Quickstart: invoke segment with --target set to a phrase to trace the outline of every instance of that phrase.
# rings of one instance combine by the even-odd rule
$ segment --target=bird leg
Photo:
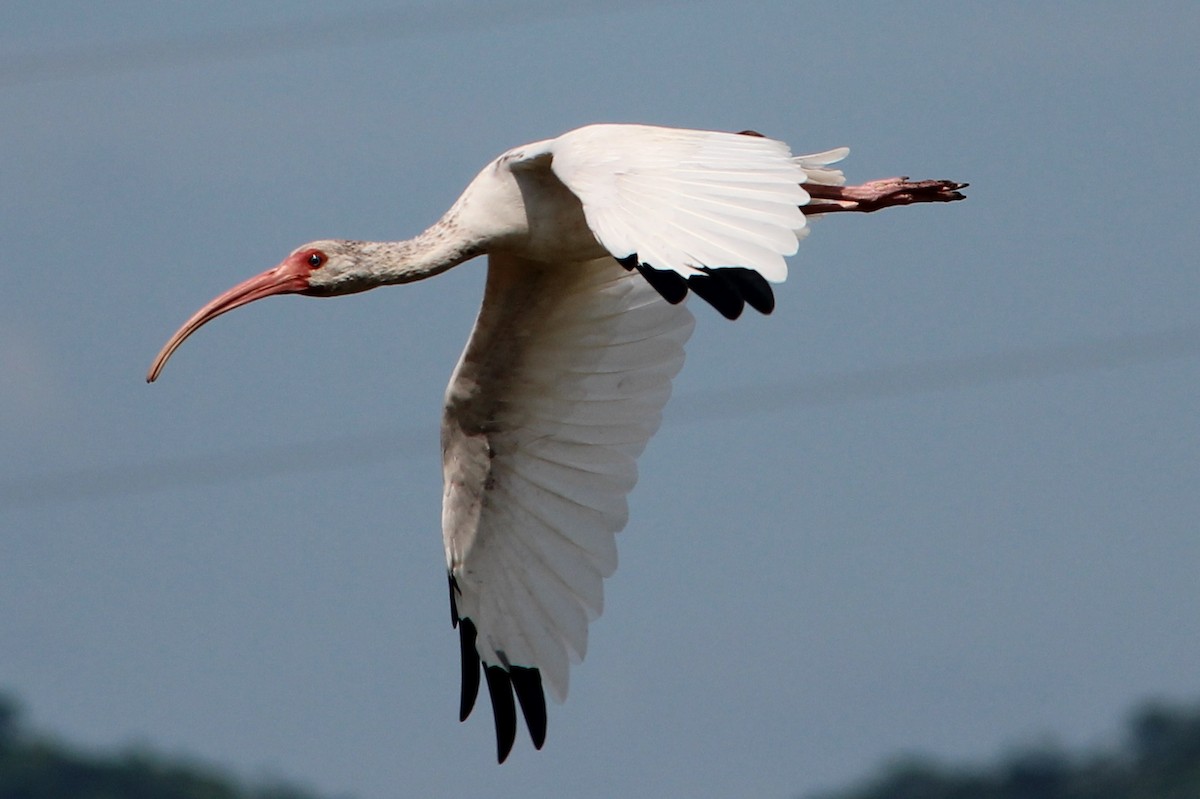
[[[852,211],[863,212],[872,212],[886,207],[931,202],[949,202],[966,199],[959,189],[965,188],[968,184],[945,180],[933,180],[911,181],[906,176],[874,180],[860,185],[848,186],[835,186],[811,183],[805,183],[804,187],[812,199],[829,202],[810,202],[800,208],[807,215]]]

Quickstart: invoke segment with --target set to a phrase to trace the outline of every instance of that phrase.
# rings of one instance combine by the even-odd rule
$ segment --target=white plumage
[[[453,621],[459,627],[463,674],[461,717],[465,718],[475,703],[482,665],[495,715],[499,760],[504,761],[514,741],[518,702],[536,746],[542,746],[547,725],[543,686],[560,702],[567,695],[570,665],[586,655],[588,623],[603,611],[603,579],[617,567],[615,535],[628,521],[627,496],[637,480],[636,460],[658,426],[695,320],[681,301],[693,292],[733,319],[748,305],[766,314],[775,306],[770,284],[787,278],[786,262],[807,230],[807,215],[961,199],[956,182],[889,179],[847,188],[834,164],[849,152],[844,148],[794,158],[784,143],[749,132],[739,134],[633,125],[594,125],[508,151],[483,169],[441,221],[414,239],[399,242],[317,241],[298,248],[276,267],[216,297],[188,320],[165,345],[147,375],[151,381],[183,340],[210,319],[255,299],[286,292],[330,296],[427,278],[481,254],[489,255],[487,282],[479,317],[447,389],[442,428],[444,487],[442,519]]]
[[[580,198],[590,230],[609,253],[619,259],[637,252],[642,262],[656,269],[669,269],[685,276],[702,274],[699,267],[747,267],[776,283],[786,279],[784,256],[796,253],[796,231],[806,226],[800,207],[810,199],[802,186],[808,176],[781,141],[738,134],[602,125],[575,130],[550,143],[553,173]],[[632,142],[635,134],[637,147],[613,147],[613,141]]]
[[[448,564],[459,593],[457,605],[460,616],[477,620],[479,652],[485,662],[536,666],[556,699],[566,698],[569,657],[579,660],[586,651],[587,622],[602,611],[602,579],[616,568],[615,534],[627,523],[626,496],[636,481],[636,459],[658,426],[672,379],[683,364],[683,346],[694,324],[685,306],[666,304],[650,286],[606,257],[574,265],[571,269],[537,266],[504,256],[492,256],[482,314],[448,390],[443,429],[445,493],[443,530]],[[518,353],[503,347],[509,336],[523,342]]]

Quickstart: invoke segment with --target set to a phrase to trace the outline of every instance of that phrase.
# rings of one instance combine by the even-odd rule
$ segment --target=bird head
[[[333,296],[361,291],[376,285],[360,264],[361,247],[359,242],[324,240],[309,243],[297,248],[276,266],[235,286],[211,300],[186,321],[169,339],[153,362],[147,376],[147,382],[152,382],[157,378],[169,357],[189,336],[209,321],[231,310],[259,299],[280,294],[304,294],[312,296]]]

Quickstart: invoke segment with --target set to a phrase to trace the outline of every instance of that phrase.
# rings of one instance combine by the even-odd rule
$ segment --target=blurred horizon
[[[930,799],[947,796],[988,797],[992,799],[1070,799],[1084,793],[1094,799],[1133,799],[1146,796],[1191,796],[1200,785],[1200,702],[1173,705],[1149,700],[1124,713],[1123,731],[1117,742],[1085,750],[1066,750],[1052,736],[1008,746],[982,763],[944,762],[925,753],[898,752],[838,788],[816,794],[803,794],[808,799]],[[162,754],[146,742],[136,742],[112,751],[84,751],[52,734],[28,728],[20,702],[0,688],[0,796],[27,799],[47,799],[122,796],[223,799],[316,799],[304,787],[280,773],[249,779],[183,753]]]

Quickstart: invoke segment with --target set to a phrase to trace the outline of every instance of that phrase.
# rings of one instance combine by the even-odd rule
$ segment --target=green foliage
[[[988,767],[952,768],[924,758],[911,758],[894,763],[875,778],[856,788],[823,795],[820,799],[1200,799],[1200,707],[1174,708],[1154,703],[1139,710],[1129,722],[1126,744],[1121,751],[1074,757],[1053,748],[1023,751]]]
[[[170,760],[145,752],[130,752],[113,756],[86,754],[57,742],[32,735],[21,727],[19,707],[11,698],[0,693],[0,799],[315,799],[312,795],[287,786],[244,787],[214,768]]]

